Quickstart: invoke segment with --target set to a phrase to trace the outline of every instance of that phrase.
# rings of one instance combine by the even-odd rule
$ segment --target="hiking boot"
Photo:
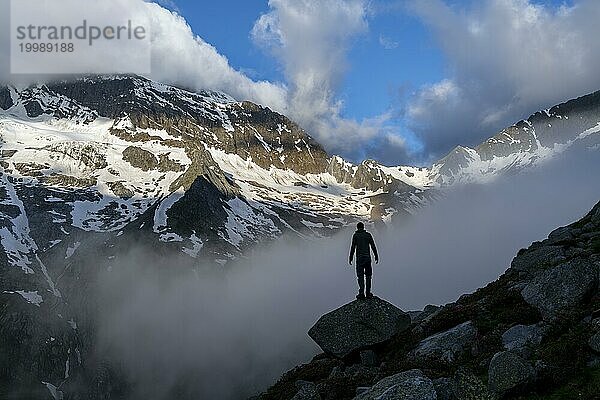
[[[356,297],[356,299],[362,300],[365,299],[365,295],[363,293],[359,293]]]
[[[373,294],[369,292],[369,293],[366,294],[366,298],[369,298],[370,299],[374,297],[374,296]]]

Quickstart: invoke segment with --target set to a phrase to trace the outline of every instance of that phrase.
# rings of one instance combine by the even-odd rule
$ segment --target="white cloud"
[[[391,50],[396,48],[399,46],[399,42],[396,41],[389,37],[384,35],[380,35],[379,38],[379,42],[382,47],[387,50]]]
[[[459,99],[460,89],[452,80],[446,79],[437,83],[423,86],[419,92],[418,100],[408,106],[407,113],[410,118],[417,119],[424,117],[430,117],[429,113],[431,109],[445,105],[454,104]]]
[[[600,2],[593,0],[577,0],[573,7],[562,6],[555,8],[538,4],[525,0],[486,0],[474,3],[471,8],[465,9],[449,6],[440,0],[413,1],[411,9],[431,28],[447,59],[450,74],[446,79],[418,90],[407,109],[412,125],[425,143],[429,151],[440,154],[457,144],[476,144],[500,129],[542,108],[600,89],[600,76],[597,72],[600,65],[600,43],[596,39],[598,33],[597,22],[600,18]]]
[[[84,17],[94,24],[99,26],[112,25],[125,19],[151,21],[151,38],[152,54],[150,78],[166,83],[185,87],[193,90],[210,89],[223,91],[240,100],[250,100],[270,107],[281,112],[286,112],[286,88],[284,84],[264,81],[254,81],[230,65],[226,57],[221,54],[212,46],[196,35],[185,20],[175,12],[170,11],[158,4],[139,0],[85,0],[85,7],[76,10],[66,9],[58,1],[51,11],[57,14],[41,16],[51,23],[56,16],[73,15]],[[11,76],[8,63],[10,29],[3,29],[0,33],[0,53],[4,55],[0,67],[0,80],[15,82],[20,81],[44,80],[49,78],[42,76]],[[95,62],[99,71],[110,69],[119,59],[131,57],[130,50],[115,46],[110,51],[99,53]],[[114,10],[118,10],[118,15],[106,13],[107,1],[113,2]],[[9,1],[0,0],[0,10],[9,11]],[[175,5],[172,1],[162,1],[163,4]],[[40,10],[32,9],[31,14],[35,16]],[[8,13],[1,13],[4,20],[8,19]],[[2,26],[8,27],[9,23]]]
[[[254,41],[271,53],[282,64],[289,89],[288,97],[289,115],[297,121],[331,152],[339,153],[358,160],[367,153],[374,154],[372,142],[381,140],[390,134],[385,125],[390,121],[390,116],[386,114],[360,121],[344,118],[342,114],[343,104],[337,96],[340,84],[348,67],[347,54],[355,39],[368,30],[366,0],[328,0],[324,1],[310,0],[269,0],[270,11],[257,20],[252,31]],[[404,148],[397,148],[399,159],[404,153]],[[401,143],[395,140],[396,146]]]
[[[154,3],[147,4],[152,20],[152,78],[158,81],[180,85],[193,89],[213,89],[223,91],[240,100],[250,100],[270,107],[283,113],[287,110],[286,99],[286,89],[284,85],[265,81],[253,81],[241,72],[231,67],[226,57],[220,54],[215,48],[193,33],[191,28],[182,17]]]

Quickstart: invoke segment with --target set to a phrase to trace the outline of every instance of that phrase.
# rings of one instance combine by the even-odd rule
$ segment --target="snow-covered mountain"
[[[28,265],[32,258],[27,251],[35,246],[38,253],[61,251],[64,255],[77,244],[70,239],[90,233],[110,233],[115,237],[142,233],[157,245],[177,249],[193,257],[207,258],[222,263],[242,253],[248,246],[289,232],[304,236],[326,235],[356,219],[388,220],[393,214],[423,204],[430,181],[422,168],[387,173],[373,161],[354,166],[338,157],[329,157],[316,142],[289,119],[266,108],[247,102],[236,102],[224,94],[212,92],[193,93],[155,83],[139,77],[100,77],[17,90],[11,87],[0,89],[0,133],[2,140],[2,184],[14,205],[17,198],[22,204],[18,214],[24,218],[20,226],[13,217],[6,222],[13,225],[1,235],[10,263]],[[28,243],[21,249],[13,242]]]
[[[358,166],[326,153],[319,144],[288,118],[250,102],[238,102],[223,93],[209,92],[193,93],[133,76],[104,76],[20,89],[12,87],[0,88],[0,128],[3,201],[19,207],[18,218],[8,217],[1,238],[8,263],[27,266],[32,260],[31,248],[39,256],[60,250],[64,255],[78,244],[69,239],[91,233],[111,233],[115,237],[141,233],[161,247],[175,248],[192,257],[201,257],[222,263],[243,253],[250,245],[290,232],[302,236],[326,235],[355,220],[388,221],[425,203],[437,188],[459,182],[480,181],[536,164],[576,142],[593,141],[598,131],[600,95],[596,93],[546,110],[507,128],[474,149],[459,146],[430,168],[387,167],[369,159]]]
[[[381,224],[397,219],[426,204],[448,186],[468,182],[484,182],[534,166],[574,146],[598,149],[600,141],[600,91],[535,114],[498,133],[474,149],[460,146],[429,168],[405,166],[390,167],[368,160],[356,165],[328,153],[293,121],[260,105],[236,101],[224,93],[212,92],[193,93],[135,76],[101,76],[22,88],[0,86],[0,305],[0,345],[15,350],[6,355],[6,379],[47,383],[48,390],[71,377],[91,342],[81,338],[94,330],[75,303],[82,300],[82,289],[95,269],[109,269],[138,244],[160,256],[176,257],[184,265],[224,264],[243,255],[254,246],[288,234],[307,239],[329,235],[359,219]],[[33,366],[19,360],[43,357],[44,363]],[[20,369],[12,368],[19,361]]]

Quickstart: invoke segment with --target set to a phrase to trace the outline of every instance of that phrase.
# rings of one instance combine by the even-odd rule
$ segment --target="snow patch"
[[[179,235],[175,233],[164,233],[159,236],[159,240],[163,242],[182,242],[184,239]]]
[[[63,392],[59,390],[58,391],[58,387],[50,383],[41,381],[43,382],[40,383],[44,384],[50,393],[54,400],[63,400]]]
[[[197,237],[195,233],[188,239],[192,242],[192,247],[190,248],[184,247],[183,246],[182,251],[187,254],[193,258],[196,258],[201,250],[203,246],[203,243],[201,239]]]
[[[155,233],[159,233],[165,230],[167,226],[167,211],[178,201],[184,196],[185,192],[182,187],[173,192],[166,199],[162,200],[160,204],[157,208],[154,215],[154,221],[153,230]]]
[[[23,203],[17,194],[14,186],[5,174],[0,174],[0,187],[4,187],[7,194],[8,198],[0,202],[0,204],[12,206],[17,206],[19,209],[19,215],[11,219],[12,226],[5,226],[0,229],[0,244],[4,248],[8,259],[11,264],[20,268],[27,274],[34,274],[34,270],[30,267],[31,261],[28,254],[37,250],[37,246],[33,240],[29,235],[30,230],[29,223],[24,207]]]
[[[66,248],[66,252],[65,259],[67,259],[71,257],[79,247],[81,244],[81,242],[76,242]]]
[[[40,305],[43,301],[43,299],[41,295],[39,295],[37,291],[26,291],[19,290],[15,291],[4,291],[4,293],[11,294],[18,294],[24,298],[28,303],[35,305],[39,307]]]

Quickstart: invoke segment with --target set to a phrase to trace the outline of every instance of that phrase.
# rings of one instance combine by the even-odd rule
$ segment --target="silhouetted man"
[[[356,297],[359,299],[365,299],[365,275],[366,277],[366,298],[372,298],[371,287],[372,272],[371,257],[371,248],[375,257],[375,261],[377,264],[379,260],[377,250],[372,235],[364,229],[364,224],[360,221],[357,225],[357,229],[353,236],[349,259],[349,264],[352,264],[355,252],[356,250],[356,271],[358,279],[359,293]]]

